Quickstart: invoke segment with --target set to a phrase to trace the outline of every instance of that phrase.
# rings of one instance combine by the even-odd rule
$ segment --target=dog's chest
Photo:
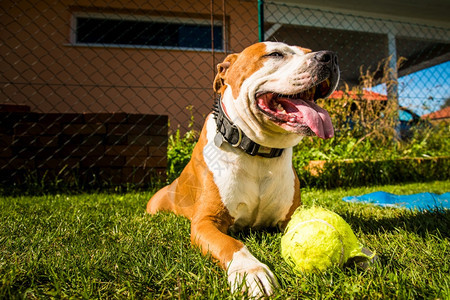
[[[286,149],[284,154],[278,158],[266,159],[258,157],[253,157],[227,144],[222,145],[220,149],[215,146],[213,140],[216,132],[214,119],[209,118],[207,126],[207,134],[208,142],[205,146],[203,153],[206,164],[213,174],[215,183],[218,187],[222,202],[224,203],[230,214],[234,219],[233,229],[239,229],[247,227],[271,227],[276,226],[284,220],[292,204],[294,193],[294,175],[291,163],[292,149]]]

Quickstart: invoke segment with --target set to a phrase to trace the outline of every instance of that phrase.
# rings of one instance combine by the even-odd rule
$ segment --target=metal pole
[[[214,58],[214,16],[213,12],[214,0],[211,0],[210,3],[210,13],[211,31],[211,47],[212,55]],[[214,60],[213,61],[214,63]]]
[[[398,102],[398,81],[397,58],[397,53],[396,36],[390,32],[387,36],[388,38],[388,53],[390,60],[389,62],[388,79],[389,80],[387,88],[388,100]]]
[[[396,36],[392,33],[388,33],[387,37],[388,39],[388,54],[390,60],[388,64],[387,85],[387,89],[388,105],[391,109],[393,120],[393,125],[395,132],[395,138],[401,138],[399,129],[399,102],[398,79],[397,53]]]
[[[226,4],[225,0],[222,1],[223,17],[222,21],[223,31],[223,48],[226,56],[228,53],[228,43],[226,18]]]
[[[211,32],[211,54],[212,66],[211,64],[212,70],[212,82],[214,81],[215,75],[216,66],[215,65],[215,51],[214,46],[215,48],[214,41],[214,0],[211,0],[210,3],[210,12]],[[213,99],[215,99],[215,92],[213,92]]]
[[[258,27],[259,37],[259,41],[262,42],[264,41],[264,1],[262,0],[258,0]]]

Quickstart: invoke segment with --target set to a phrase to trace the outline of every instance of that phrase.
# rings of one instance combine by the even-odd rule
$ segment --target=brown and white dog
[[[296,208],[301,204],[299,181],[292,165],[292,148],[305,136],[317,136],[324,139],[332,137],[334,133],[329,114],[315,103],[316,99],[329,96],[336,87],[339,79],[339,70],[335,54],[329,51],[312,52],[311,50],[282,43],[266,42],[254,44],[237,54],[230,54],[219,66],[213,87],[220,97],[214,113],[208,116],[190,161],[181,174],[174,182],[157,192],[148,203],[146,212],[153,214],[159,211],[171,211],[191,219],[191,241],[200,247],[204,253],[210,253],[227,272],[232,291],[244,286],[250,296],[270,295],[277,284],[276,278],[266,265],[262,263],[251,254],[243,243],[229,236],[227,232],[246,228],[277,227],[284,228]]]

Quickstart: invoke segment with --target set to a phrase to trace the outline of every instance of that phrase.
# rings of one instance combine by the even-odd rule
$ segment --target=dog
[[[243,243],[232,237],[227,233],[248,228],[278,227],[283,230],[296,208],[301,205],[299,180],[292,164],[292,148],[306,136],[317,136],[325,140],[335,134],[329,114],[315,103],[315,99],[328,97],[335,89],[340,78],[337,57],[332,51],[313,52],[308,49],[277,42],[262,42],[250,46],[239,53],[228,55],[223,62],[217,65],[217,73],[213,85],[214,90],[218,95],[213,113],[208,115],[190,161],[177,179],[157,192],[147,203],[147,213],[154,214],[160,211],[170,211],[188,218],[191,222],[191,242],[199,247],[203,253],[210,253],[226,271],[232,292],[242,288],[252,297],[271,295],[278,284],[276,278],[269,268],[252,255]]]

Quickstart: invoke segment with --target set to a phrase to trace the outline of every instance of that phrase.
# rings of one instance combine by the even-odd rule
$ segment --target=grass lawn
[[[145,214],[145,206],[152,193],[130,193],[126,194],[97,194],[2,197],[0,201],[0,298],[155,298],[159,299],[180,298],[217,299],[232,298],[223,271],[212,261],[203,257],[198,250],[190,246],[189,223],[186,219],[168,213],[151,216]],[[345,203],[340,199],[344,196],[362,194],[380,190],[401,194],[429,191],[439,193],[449,191],[450,181],[432,182],[362,188],[328,190],[302,190],[303,204],[324,206],[338,213],[351,225],[361,242],[379,254],[380,264],[366,271],[351,269],[333,269],[322,274],[295,276],[280,255],[279,246],[281,233],[270,231],[249,231],[236,236],[245,242],[253,254],[273,270],[281,286],[273,298],[348,299],[422,299],[450,299],[450,212],[421,212]]]

